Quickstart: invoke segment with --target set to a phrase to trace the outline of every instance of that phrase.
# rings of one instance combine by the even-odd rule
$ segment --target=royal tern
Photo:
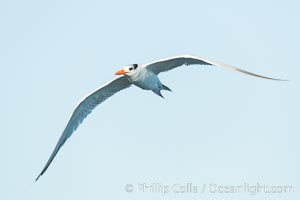
[[[145,64],[134,64],[123,67],[123,68],[115,73],[115,75],[123,75],[103,85],[81,100],[73,112],[49,159],[39,175],[36,179],[37,180],[43,175],[64,143],[73,133],[92,110],[98,105],[116,93],[133,85],[145,90],[150,90],[162,97],[161,90],[166,90],[171,91],[168,87],[161,83],[161,82],[157,75],[162,72],[168,71],[177,67],[185,65],[212,65],[225,68],[261,78],[273,80],[282,80],[280,79],[271,78],[249,72],[226,64],[194,56],[186,55],[182,56],[179,56],[168,58]]]

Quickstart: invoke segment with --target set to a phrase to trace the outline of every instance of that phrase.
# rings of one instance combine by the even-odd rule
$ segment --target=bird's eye
[[[130,72],[133,68],[131,67],[129,68]]]

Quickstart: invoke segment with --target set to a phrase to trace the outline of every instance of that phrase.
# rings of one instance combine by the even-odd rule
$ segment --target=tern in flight
[[[73,112],[49,159],[39,175],[36,179],[37,180],[43,175],[60,149],[66,141],[78,127],[87,116],[98,105],[116,93],[133,85],[145,90],[150,90],[161,97],[162,97],[161,90],[171,91],[172,90],[162,83],[158,77],[159,73],[168,71],[181,66],[198,65],[212,65],[225,68],[261,78],[272,80],[282,80],[280,79],[271,78],[246,71],[229,65],[195,56],[183,55],[184,56],[179,56],[168,58],[145,64],[134,64],[125,66],[120,70],[115,73],[115,75],[121,75],[121,76],[103,85],[81,100]]]

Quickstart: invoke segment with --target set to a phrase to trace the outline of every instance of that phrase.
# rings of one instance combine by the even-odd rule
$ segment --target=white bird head
[[[133,64],[131,65],[125,66],[120,70],[116,72],[115,71],[115,75],[124,75],[131,76],[136,73],[138,68],[138,64]]]

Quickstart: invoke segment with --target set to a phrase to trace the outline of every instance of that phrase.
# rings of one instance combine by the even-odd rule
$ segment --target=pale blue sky
[[[1,0],[0,5],[0,50],[1,82],[0,87],[2,95],[1,111],[0,170],[0,199],[28,199],[32,200],[49,199],[152,199],[299,199],[300,175],[299,97],[300,85],[299,80],[300,52],[299,1],[263,1],[259,0],[239,1],[147,1],[39,1]],[[101,85],[115,77],[113,73],[124,65],[135,63],[143,63],[179,54],[192,54],[234,65],[255,73],[277,78],[290,79],[290,83],[264,80],[215,67],[199,66],[178,69],[161,75],[161,81],[172,89],[172,93],[164,92],[165,100],[149,92],[132,87],[116,95],[101,105],[89,116],[61,150],[48,170],[36,184],[34,181],[50,155],[74,107],[81,98]],[[265,185],[293,185],[294,192],[282,194],[268,194],[260,193],[252,196],[244,192],[233,194],[213,194],[207,190],[202,194],[168,194],[163,196],[159,193],[127,193],[124,189],[125,184],[158,183],[167,185],[191,183],[195,185],[212,184],[226,185],[257,184]]]

